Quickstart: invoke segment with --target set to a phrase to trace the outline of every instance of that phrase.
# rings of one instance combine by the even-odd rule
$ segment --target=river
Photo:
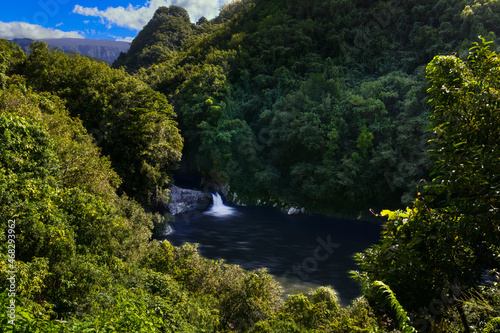
[[[171,225],[173,232],[165,236],[173,245],[180,245],[186,242],[200,244],[200,253],[207,258],[216,259],[224,259],[229,263],[237,264],[246,269],[267,268],[283,286],[285,295],[308,292],[311,288],[323,285],[330,285],[338,292],[341,303],[345,305],[362,293],[358,285],[347,272],[357,268],[353,256],[356,252],[360,252],[378,241],[381,229],[379,225],[368,222],[347,220],[307,214],[289,216],[277,209],[266,207],[227,207],[217,195],[212,207],[206,211],[196,214],[179,214]]]

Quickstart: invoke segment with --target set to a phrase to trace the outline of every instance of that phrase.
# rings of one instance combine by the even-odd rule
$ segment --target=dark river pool
[[[265,207],[225,207],[217,196],[213,206],[208,210],[201,213],[179,214],[171,225],[173,231],[164,237],[174,245],[181,245],[186,242],[200,244],[199,250],[203,256],[213,259],[224,259],[229,263],[237,264],[248,270],[264,267],[282,284],[285,294],[305,293],[318,286],[329,285],[337,291],[342,304],[347,304],[361,294],[359,286],[350,276],[348,272],[357,268],[353,256],[356,252],[360,252],[378,241],[381,229],[379,225],[370,222],[347,220],[307,214],[290,216],[277,209]]]

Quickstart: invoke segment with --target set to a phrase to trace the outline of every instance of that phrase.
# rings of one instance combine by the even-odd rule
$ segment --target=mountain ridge
[[[29,50],[29,45],[34,41],[43,41],[53,47],[57,47],[61,50],[69,53],[74,52],[93,58],[98,58],[110,63],[114,62],[122,52],[127,52],[130,47],[130,43],[128,42],[103,39],[88,39],[70,38],[48,39],[15,38],[15,39],[10,40],[20,46],[25,52]]]

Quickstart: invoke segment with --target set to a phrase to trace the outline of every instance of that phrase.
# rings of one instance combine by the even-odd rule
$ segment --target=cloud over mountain
[[[0,37],[8,39],[17,38],[43,39],[48,38],[85,38],[80,32],[74,31],[66,32],[58,29],[48,28],[43,27],[39,25],[22,22],[4,22],[0,21]]]
[[[130,4],[126,7],[119,6],[117,7],[109,7],[105,10],[101,10],[96,7],[91,8],[78,5],[75,6],[72,12],[80,15],[96,17],[100,18],[103,24],[106,24],[109,28],[113,25],[124,27],[135,30],[141,30],[153,16],[158,7],[176,5],[185,8],[189,13],[192,20],[197,20],[199,17],[204,16],[209,19],[215,17],[218,13],[218,8],[223,4],[231,2],[231,0],[177,0],[151,0],[146,2],[144,6],[133,6]]]

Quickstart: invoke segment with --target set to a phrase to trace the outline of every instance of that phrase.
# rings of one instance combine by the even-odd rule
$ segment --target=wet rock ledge
[[[196,209],[201,210],[208,208],[212,201],[212,195],[208,192],[204,192],[196,190],[184,189],[173,185],[169,187],[170,191],[170,198],[169,202],[168,207],[169,212],[173,215],[181,214],[188,211]]]

